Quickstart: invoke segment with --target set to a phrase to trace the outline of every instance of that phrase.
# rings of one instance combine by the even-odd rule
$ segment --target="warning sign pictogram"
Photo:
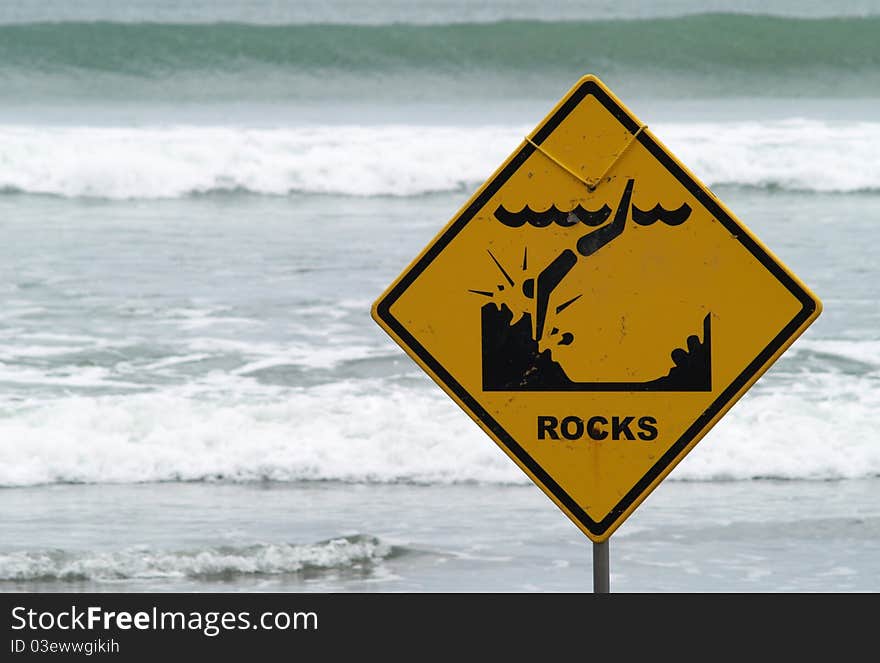
[[[595,76],[582,78],[374,304],[373,317],[571,519],[594,542],[604,541],[803,331],[820,315],[821,303]]]

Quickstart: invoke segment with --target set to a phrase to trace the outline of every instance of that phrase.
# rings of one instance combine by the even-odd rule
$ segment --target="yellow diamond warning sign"
[[[571,519],[594,542],[604,541],[820,313],[821,303],[596,77],[582,78],[374,304],[373,317]]]

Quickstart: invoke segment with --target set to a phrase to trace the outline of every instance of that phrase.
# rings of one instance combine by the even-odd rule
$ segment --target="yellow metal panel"
[[[447,392],[590,539],[603,542],[821,312],[821,302],[593,75],[582,78],[375,303],[372,317]]]

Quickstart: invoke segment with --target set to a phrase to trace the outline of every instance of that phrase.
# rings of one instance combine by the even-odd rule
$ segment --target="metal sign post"
[[[593,544],[593,593],[610,593],[609,543],[610,539],[607,539],[601,542]]]

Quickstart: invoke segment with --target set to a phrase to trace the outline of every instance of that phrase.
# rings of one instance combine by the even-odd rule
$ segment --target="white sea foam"
[[[77,581],[86,580],[110,581],[124,579],[170,578],[260,574],[273,575],[299,572],[305,569],[335,569],[380,562],[392,552],[390,546],[373,537],[351,536],[310,544],[260,544],[177,551],[157,550],[141,547],[106,552],[49,550],[0,553],[0,580],[11,581],[42,580],[52,579]]]
[[[455,191],[469,192],[491,175],[500,162],[518,147],[530,126],[429,126],[401,125],[252,128],[231,126],[69,127],[0,125],[1,190],[75,197],[167,199],[213,191],[247,191],[257,194],[286,195],[292,192],[360,196],[406,196]],[[880,123],[855,122],[837,123],[813,120],[795,119],[769,122],[689,123],[651,125],[651,129],[706,185],[738,185],[825,192],[880,191]]]
[[[681,463],[670,476],[679,479],[702,480],[719,480],[757,478],[805,479],[841,479],[880,476],[880,432],[876,424],[876,413],[880,403],[880,376],[855,377],[831,374],[812,375],[785,388],[755,390],[746,394]]]
[[[522,484],[530,482],[513,463],[449,398],[427,380],[408,386],[378,379],[342,381],[308,388],[269,387],[237,376],[215,376],[216,380],[145,393],[69,397],[9,406],[0,423],[0,486],[19,486],[63,482],[130,482],[206,480],[333,480],[355,482],[408,482],[431,483],[475,482]],[[880,447],[875,413],[880,409],[880,379],[876,371],[855,375],[832,371],[806,373],[799,378],[765,376],[673,471],[670,479],[723,480],[765,477],[800,479],[860,478],[880,475]]]
[[[25,485],[60,482],[135,482],[144,481],[225,479],[242,481],[259,479],[306,480],[454,482],[471,480],[505,482],[521,480],[518,471],[458,408],[432,390],[368,387],[338,383],[305,390],[288,390],[264,402],[241,402],[235,397],[220,401],[191,396],[189,387],[159,393],[67,398],[28,408],[0,420],[0,485]]]
[[[79,387],[90,388],[108,386],[121,389],[140,389],[144,386],[117,379],[115,374],[107,368],[95,366],[79,366],[74,373],[65,368],[53,369],[46,370],[15,365],[8,365],[0,361],[0,382],[6,385],[34,385],[47,386],[51,385],[75,388]]]
[[[304,368],[333,368],[343,362],[383,356],[387,353],[385,349],[359,342],[347,342],[338,338],[328,341],[322,336],[328,330],[324,329],[314,334],[324,342],[320,345],[307,343],[303,341],[285,343],[253,342],[207,337],[198,337],[188,340],[187,345],[190,349],[215,354],[239,354],[250,359],[247,363],[233,370],[233,374],[244,375],[268,368],[293,365]]]
[[[847,192],[880,189],[880,161],[876,157],[880,143],[880,123],[855,122],[851,123],[831,123],[801,118],[767,123],[751,122],[676,124],[657,126],[656,135],[707,185],[739,185],[819,192]]]
[[[0,344],[0,362],[13,358],[16,359],[32,357],[50,357],[56,355],[62,355],[79,351],[82,347],[70,345],[12,345]]]

